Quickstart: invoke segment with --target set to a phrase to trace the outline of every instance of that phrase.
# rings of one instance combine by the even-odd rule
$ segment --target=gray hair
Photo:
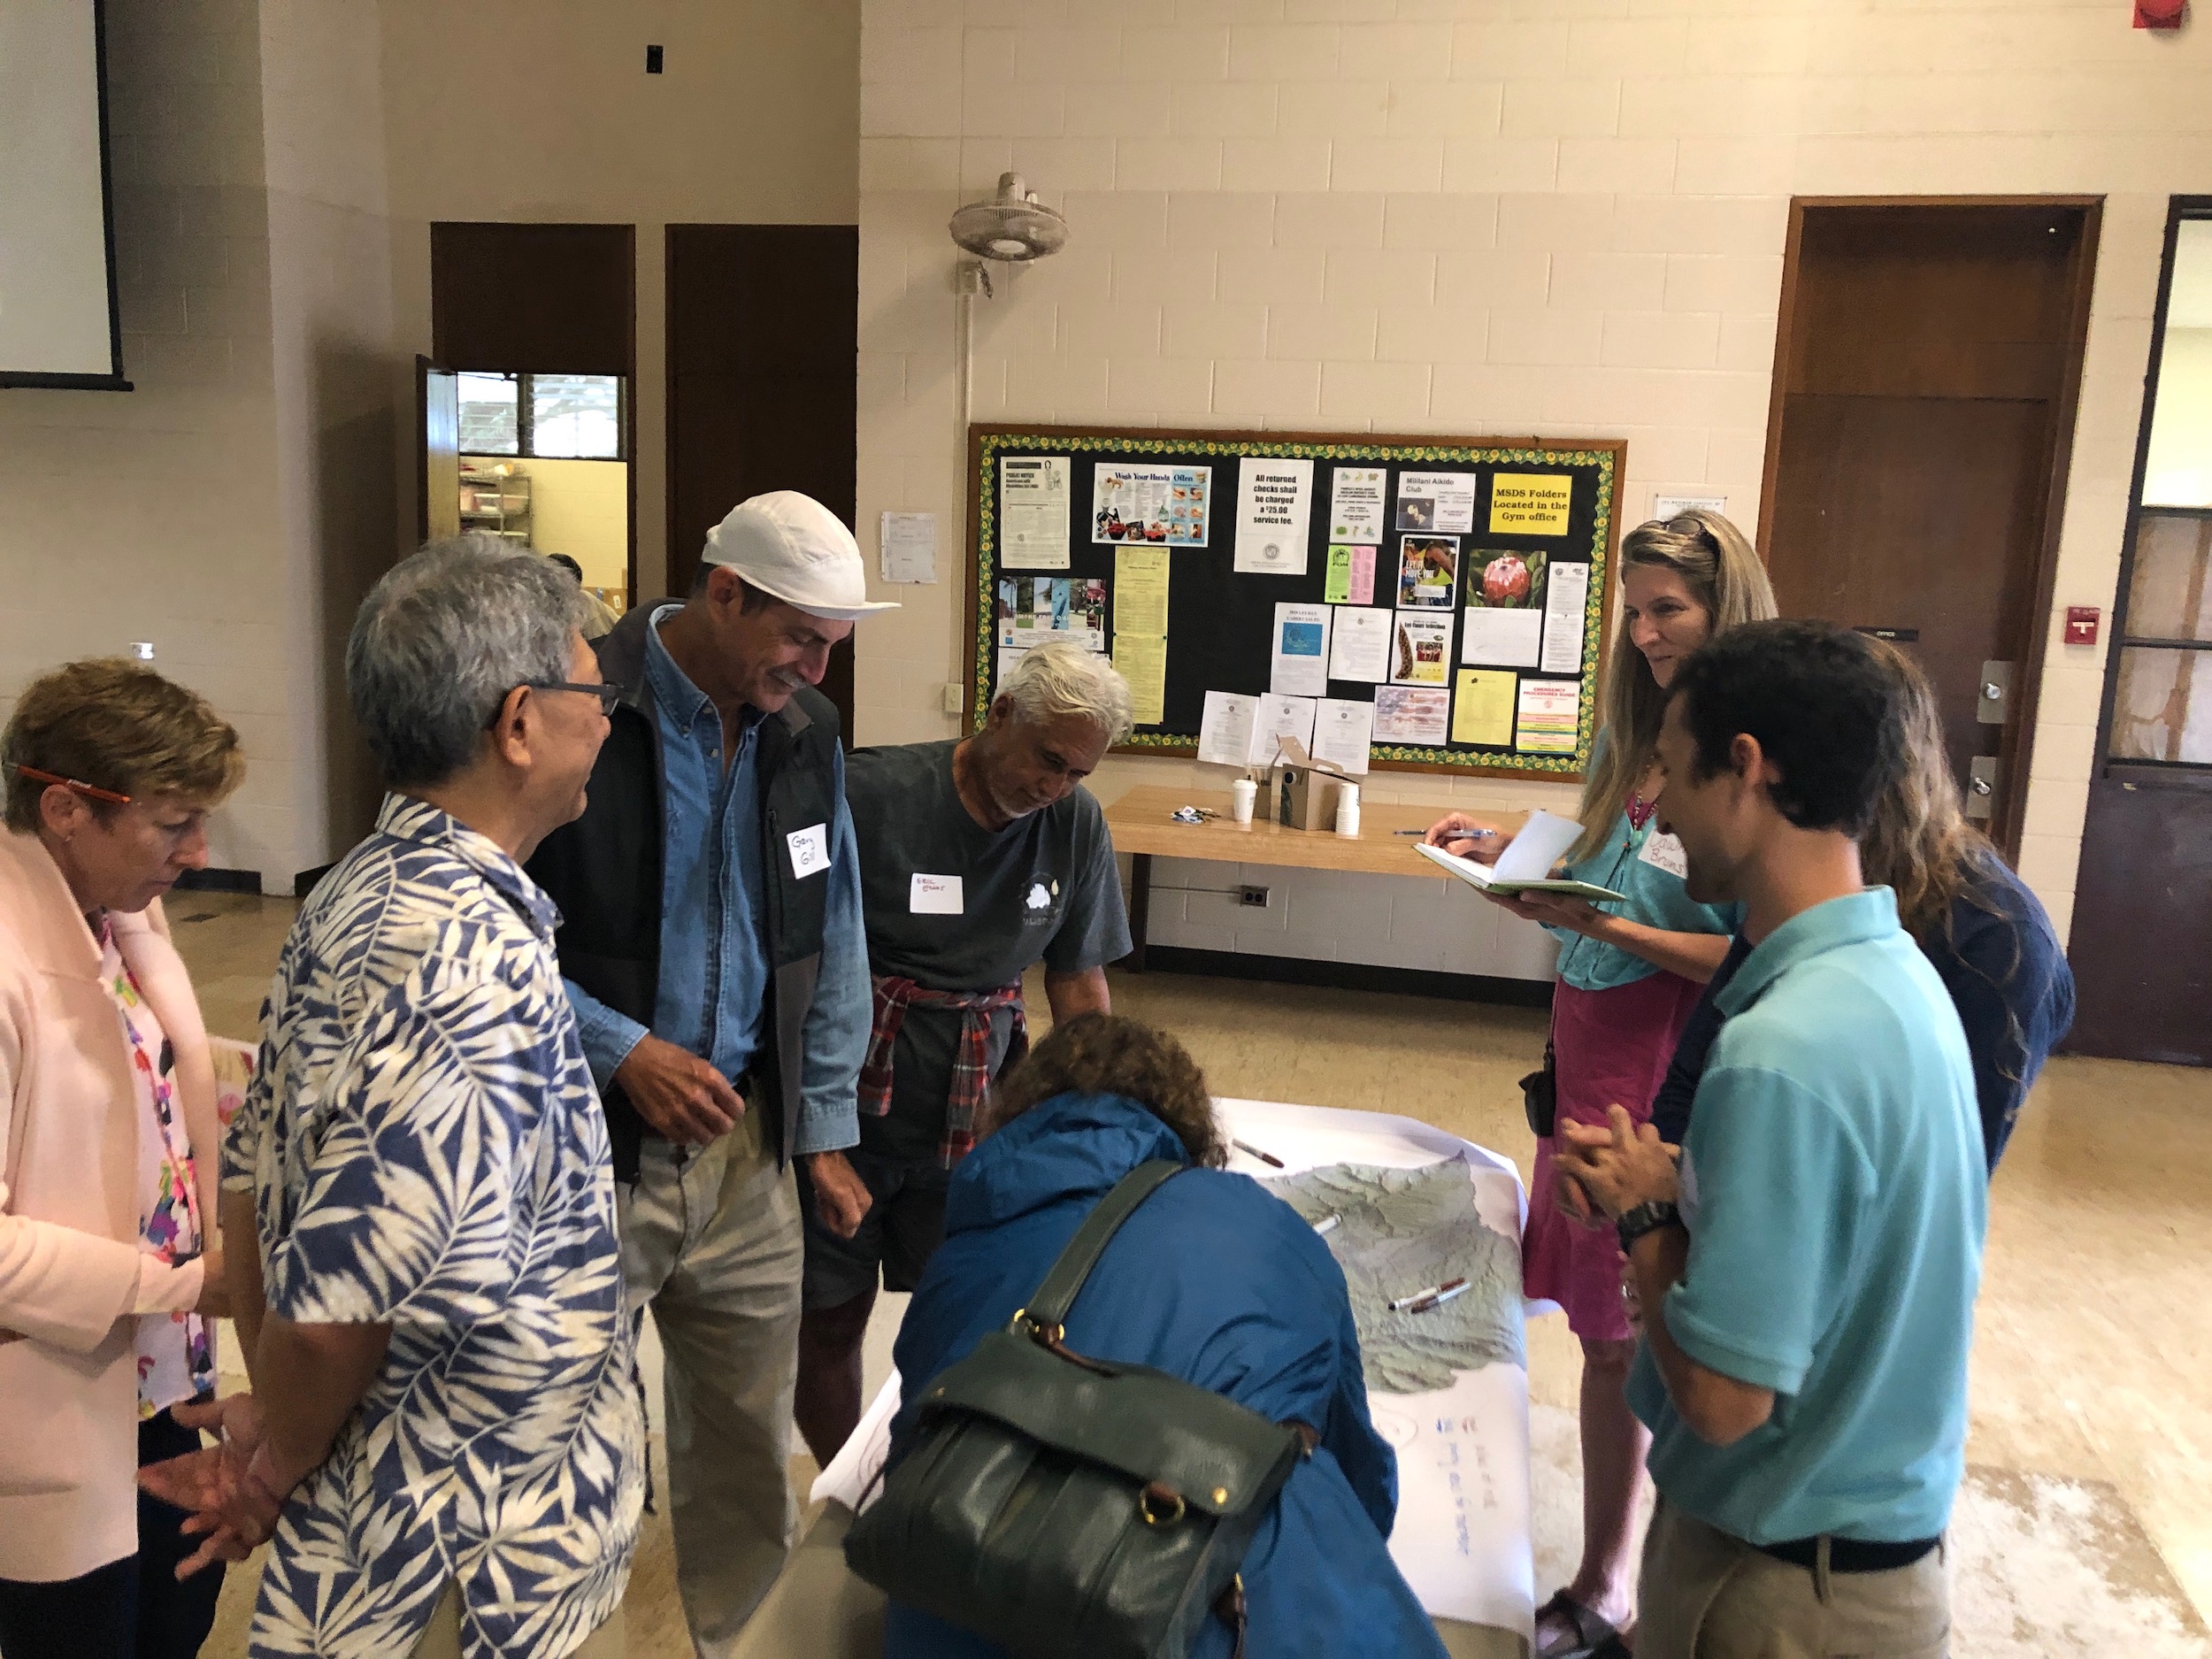
[[[1016,666],[1001,680],[997,693],[1011,701],[1017,718],[1027,721],[1075,715],[1093,721],[1106,732],[1110,745],[1120,743],[1132,732],[1133,708],[1129,685],[1107,656],[1084,649],[1071,641],[1054,641],[1025,650]]]
[[[549,560],[477,532],[431,543],[398,564],[374,584],[357,613],[346,650],[346,682],[352,710],[390,785],[404,788],[440,784],[473,762],[482,735],[513,688],[531,681],[565,681],[572,676],[572,638],[586,618],[585,595],[572,578]]]

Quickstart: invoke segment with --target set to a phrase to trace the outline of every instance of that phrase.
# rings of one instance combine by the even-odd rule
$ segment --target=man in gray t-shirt
[[[979,1132],[984,1089],[1026,1045],[1019,981],[1040,961],[1054,1021],[1110,1007],[1104,966],[1132,949],[1111,840],[1097,802],[1079,783],[1130,727],[1130,691],[1106,657],[1066,643],[1033,648],[1003,680],[983,730],[964,740],[855,750],[846,764],[847,791],[858,849],[875,1010],[873,1037],[860,1082],[860,1145],[847,1154],[874,1201],[855,1236],[844,1239],[808,1222],[795,1419],[818,1461],[826,1465],[860,1418],[862,1340],[878,1286],[910,1291],[942,1238],[945,1183]]]

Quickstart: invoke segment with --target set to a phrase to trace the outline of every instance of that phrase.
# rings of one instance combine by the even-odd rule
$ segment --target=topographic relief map
[[[1311,1225],[1333,1215],[1340,1218],[1325,1237],[1347,1278],[1370,1390],[1415,1394],[1450,1387],[1454,1373],[1499,1362],[1524,1364],[1524,1327],[1517,1242],[1486,1227],[1479,1217],[1468,1164],[1456,1158],[1420,1168],[1402,1169],[1347,1164],[1327,1165],[1264,1183]],[[1463,1276],[1466,1290],[1423,1311],[1391,1310],[1390,1301]]]

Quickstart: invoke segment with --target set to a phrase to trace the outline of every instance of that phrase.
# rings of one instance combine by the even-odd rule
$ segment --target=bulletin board
[[[972,584],[967,588],[967,729],[980,729],[1002,675],[1029,645],[1063,638],[1111,654],[1137,695],[1139,724],[1120,751],[1223,759],[1240,703],[1256,707],[1253,764],[1269,723],[1317,718],[1316,754],[1326,732],[1350,741],[1366,721],[1371,768],[1572,780],[1586,767],[1594,732],[1625,442],[980,426],[971,428]]]

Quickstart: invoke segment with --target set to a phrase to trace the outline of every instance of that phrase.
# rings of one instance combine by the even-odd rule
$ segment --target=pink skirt
[[[1683,1025],[1700,998],[1703,987],[1663,970],[1630,984],[1600,991],[1578,990],[1563,982],[1555,985],[1552,1038],[1557,1077],[1557,1105],[1560,1119],[1603,1126],[1610,1104],[1623,1105],[1640,1124],[1647,1121]],[[1557,1212],[1552,1199],[1553,1139],[1540,1139],[1523,1244],[1525,1293],[1561,1304],[1574,1334],[1586,1340],[1632,1340],[1620,1288],[1618,1250],[1612,1228],[1582,1226]]]

